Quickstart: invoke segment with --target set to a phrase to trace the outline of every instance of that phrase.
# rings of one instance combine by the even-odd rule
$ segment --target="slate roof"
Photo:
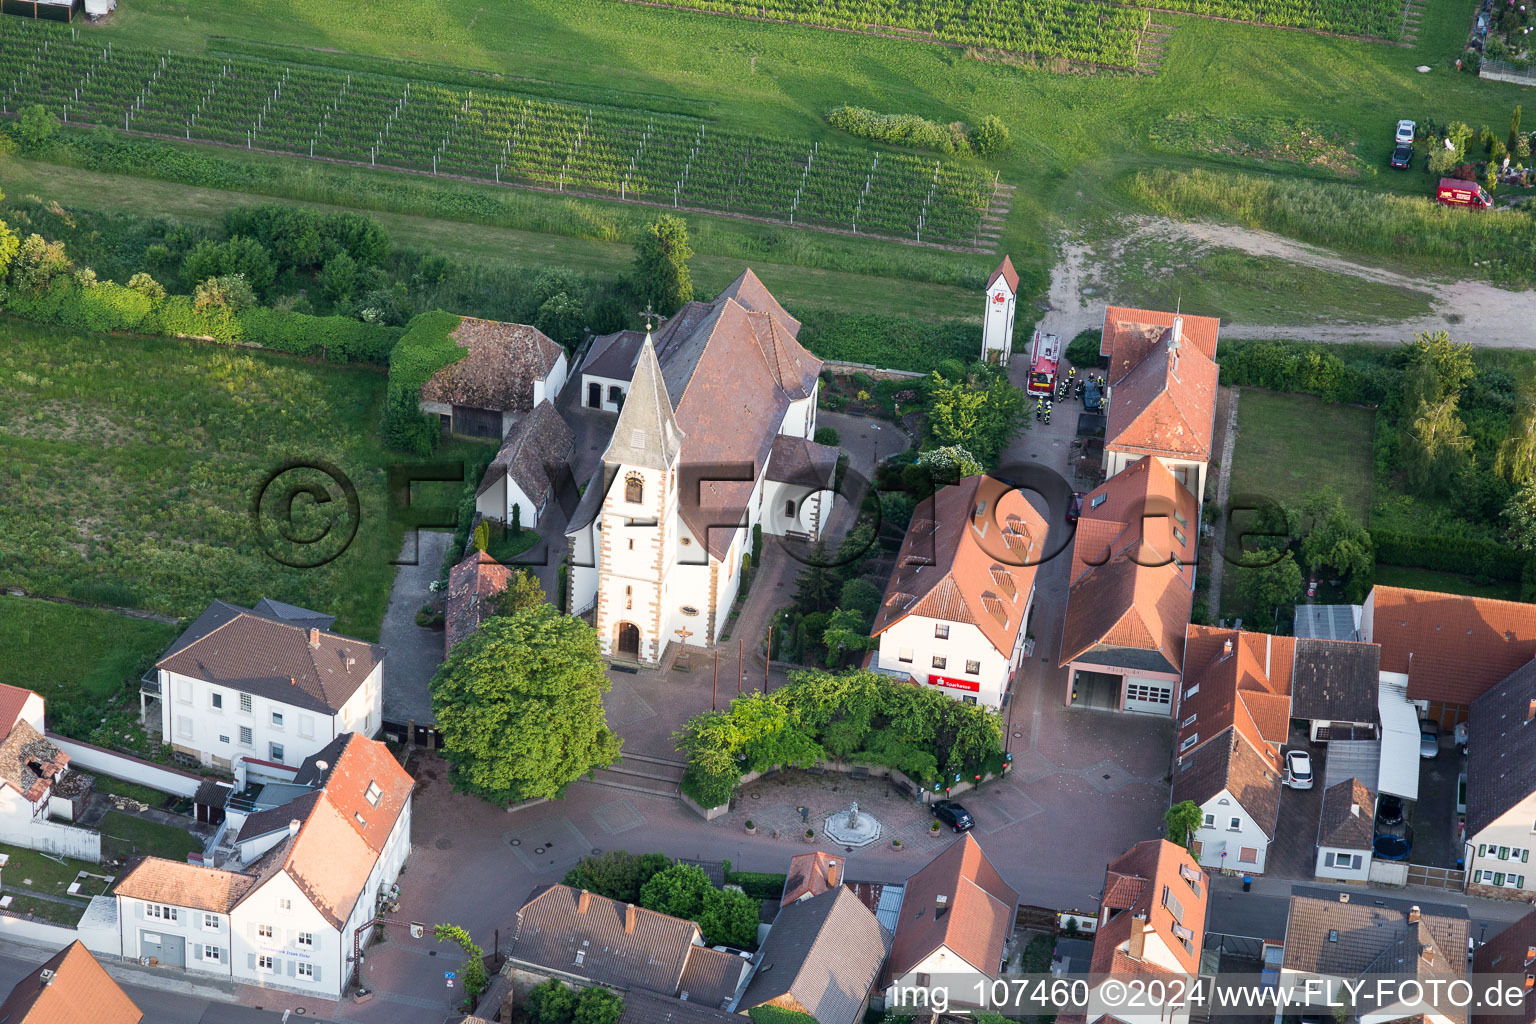
[[[510,582],[513,570],[502,564],[483,550],[476,548],[470,555],[451,569],[445,607],[445,652],[451,652],[453,647],[473,633],[491,612],[490,599],[504,591]]]
[[[1219,319],[1109,307],[1106,311],[1104,335],[1110,339],[1110,397],[1105,445],[1110,449],[1207,461],[1211,458],[1218,374],[1214,360]],[[1172,346],[1177,325],[1177,352]]]
[[[1536,968],[1536,911],[1532,911],[1506,927],[1476,949],[1473,960],[1473,972],[1478,975],[1493,974],[1529,974]],[[1475,1024],[1529,1024],[1536,1019],[1536,987],[1525,990],[1523,1013],[1505,1015],[1497,1011],[1472,1015]]]
[[[640,351],[633,377],[608,446],[603,455],[603,463],[613,466],[625,465],[662,471],[673,468],[682,448],[683,436],[677,422],[653,345],[648,335]]]
[[[335,616],[317,612],[294,605],[264,597],[250,610],[254,614],[306,628],[313,627],[328,631],[335,622]]]
[[[1006,282],[1010,290],[1016,295],[1018,294],[1019,278],[1009,256],[1005,255],[1002,261],[989,277],[987,284],[988,291],[1000,278]]]
[[[70,758],[26,721],[17,719],[0,747],[0,778],[30,803],[35,803],[47,794],[52,781],[59,772],[68,766]]]
[[[847,888],[838,886],[817,896],[787,905],[779,912],[757,958],[758,966],[737,1007],[743,1010],[766,1004],[808,1013],[820,1024],[858,1024],[868,995],[878,978],[892,939],[866,906]]]
[[[747,961],[736,954],[699,945],[690,947],[678,987],[678,997],[704,1005],[723,1008],[728,1005],[740,984],[742,975],[747,967]]]
[[[218,599],[205,610],[156,663],[157,668],[325,714],[338,712],[386,654],[383,647],[323,630],[312,630],[261,616]]]
[[[1536,663],[1528,663],[1472,702],[1468,721],[1467,752],[1467,836],[1472,838],[1536,791],[1536,724],[1532,724],[1536,708]]]
[[[1231,794],[1270,839],[1275,838],[1281,792],[1280,774],[1271,756],[1263,753],[1234,728],[1229,727],[1178,760],[1172,786],[1172,803],[1189,800],[1202,805],[1225,790]]]
[[[76,940],[20,980],[0,1005],[0,1022],[7,1024],[95,1024],[140,1024],[143,1014],[80,941]],[[47,982],[42,979],[43,971],[53,972]]]
[[[818,851],[792,856],[781,898],[781,906],[785,906],[807,895],[812,896],[818,895],[839,884],[845,875],[846,859],[840,855]]]
[[[1158,935],[1173,955],[1183,974],[1198,973],[1210,892],[1209,879],[1185,849],[1161,839],[1140,842],[1107,864],[1104,906],[1112,911],[1108,920],[1099,926],[1094,938],[1091,968],[1093,973],[1136,974],[1167,970],[1127,955],[1132,929],[1139,923]],[[1175,927],[1189,930],[1187,936],[1175,931]]]
[[[910,615],[974,624],[1001,654],[1010,656],[1033,589],[1038,563],[1043,560],[1048,531],[1044,519],[1021,491],[991,476],[971,476],[926,498],[916,507],[872,628],[875,637]]]
[[[1184,660],[1184,637],[1193,603],[1193,580],[1198,513],[1193,498],[1157,459],[1142,459],[1087,494],[1077,529],[1059,665],[1084,660],[1177,673]]]
[[[804,438],[787,435],[779,435],[774,438],[769,459],[768,479],[802,486],[829,487],[833,484],[840,448],[820,444]]]
[[[677,995],[692,950],[699,931],[694,923],[634,906],[634,927],[626,933],[626,918],[630,905],[561,884],[537,888],[519,910],[511,954],[515,960],[567,974],[578,975],[599,983],[669,995]],[[708,997],[715,993],[690,994],[689,1000],[716,1006]]]
[[[1291,970],[1354,977],[1370,970],[1410,927],[1407,918],[1411,907],[1418,904],[1425,929],[1420,934],[1426,944],[1433,942],[1450,972],[1461,975],[1470,924],[1467,908],[1382,896],[1376,891],[1340,894],[1333,891],[1297,885],[1293,887],[1285,938],[1283,966]],[[1458,954],[1444,958],[1443,950]]]
[[[1380,671],[1407,674],[1407,698],[1467,705],[1536,656],[1536,604],[1419,591],[1377,585],[1370,594],[1371,640],[1381,646]]]
[[[1295,717],[1316,721],[1320,720],[1374,724],[1379,719],[1378,700],[1380,662],[1380,647],[1375,644],[1345,641],[1300,638],[1295,641],[1295,665],[1292,680],[1292,713]]]
[[[724,1010],[700,1004],[691,999],[685,1001],[632,988],[623,995],[624,1008],[617,1024],[740,1024],[741,1018]]]
[[[1346,849],[1367,851],[1371,849],[1374,831],[1375,797],[1358,778],[1351,778],[1329,787],[1324,794],[1316,845]]]
[[[906,974],[943,945],[976,970],[988,976],[996,976],[1005,940],[1012,932],[1018,896],[1002,879],[970,833],[965,834],[907,880],[900,914],[885,972],[885,984]],[[946,911],[937,913],[937,896],[946,896]]]
[[[464,357],[438,370],[421,388],[421,400],[498,411],[529,412],[532,408],[535,381],[546,378],[564,353],[562,348],[536,328],[526,325],[506,323],[462,316],[460,325],[448,335],[461,347],[468,350]]]
[[[476,493],[478,498],[503,478],[510,479],[535,506],[541,505],[568,466],[574,442],[574,434],[548,398],[519,420],[508,432],[494,458],[488,466]]]

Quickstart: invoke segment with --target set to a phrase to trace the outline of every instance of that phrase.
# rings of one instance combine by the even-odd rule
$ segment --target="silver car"
[[[1283,783],[1290,788],[1300,790],[1311,790],[1314,784],[1313,767],[1308,753],[1300,750],[1290,750],[1285,756]]]
[[[1440,751],[1440,732],[1438,724],[1426,721],[1421,721],[1421,737],[1420,754],[1422,759],[1433,759],[1437,757]]]

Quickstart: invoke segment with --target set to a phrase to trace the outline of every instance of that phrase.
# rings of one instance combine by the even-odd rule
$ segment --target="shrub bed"
[[[435,447],[440,434],[435,419],[420,413],[419,404],[421,387],[441,368],[462,358],[468,351],[448,336],[461,324],[461,317],[441,311],[435,311],[414,317],[390,354],[385,438],[396,447],[419,454],[429,454]]]

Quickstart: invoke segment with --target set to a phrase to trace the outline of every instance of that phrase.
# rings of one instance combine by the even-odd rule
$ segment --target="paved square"
[[[627,797],[593,808],[591,815],[606,834],[614,835],[629,831],[644,824],[645,818],[633,802]]]
[[[593,845],[568,818],[562,817],[524,826],[504,833],[504,838],[512,851],[529,871],[549,871],[560,865],[569,865],[592,851]]]

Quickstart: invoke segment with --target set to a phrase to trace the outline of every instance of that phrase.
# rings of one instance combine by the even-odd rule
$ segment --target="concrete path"
[[[415,616],[419,609],[431,599],[430,585],[439,578],[442,562],[452,537],[448,532],[420,530],[405,536],[399,559],[412,564],[399,564],[380,632],[381,643],[387,650],[384,668],[383,714],[386,721],[400,723],[433,724],[428,684],[443,658],[445,634],[416,625]]]

